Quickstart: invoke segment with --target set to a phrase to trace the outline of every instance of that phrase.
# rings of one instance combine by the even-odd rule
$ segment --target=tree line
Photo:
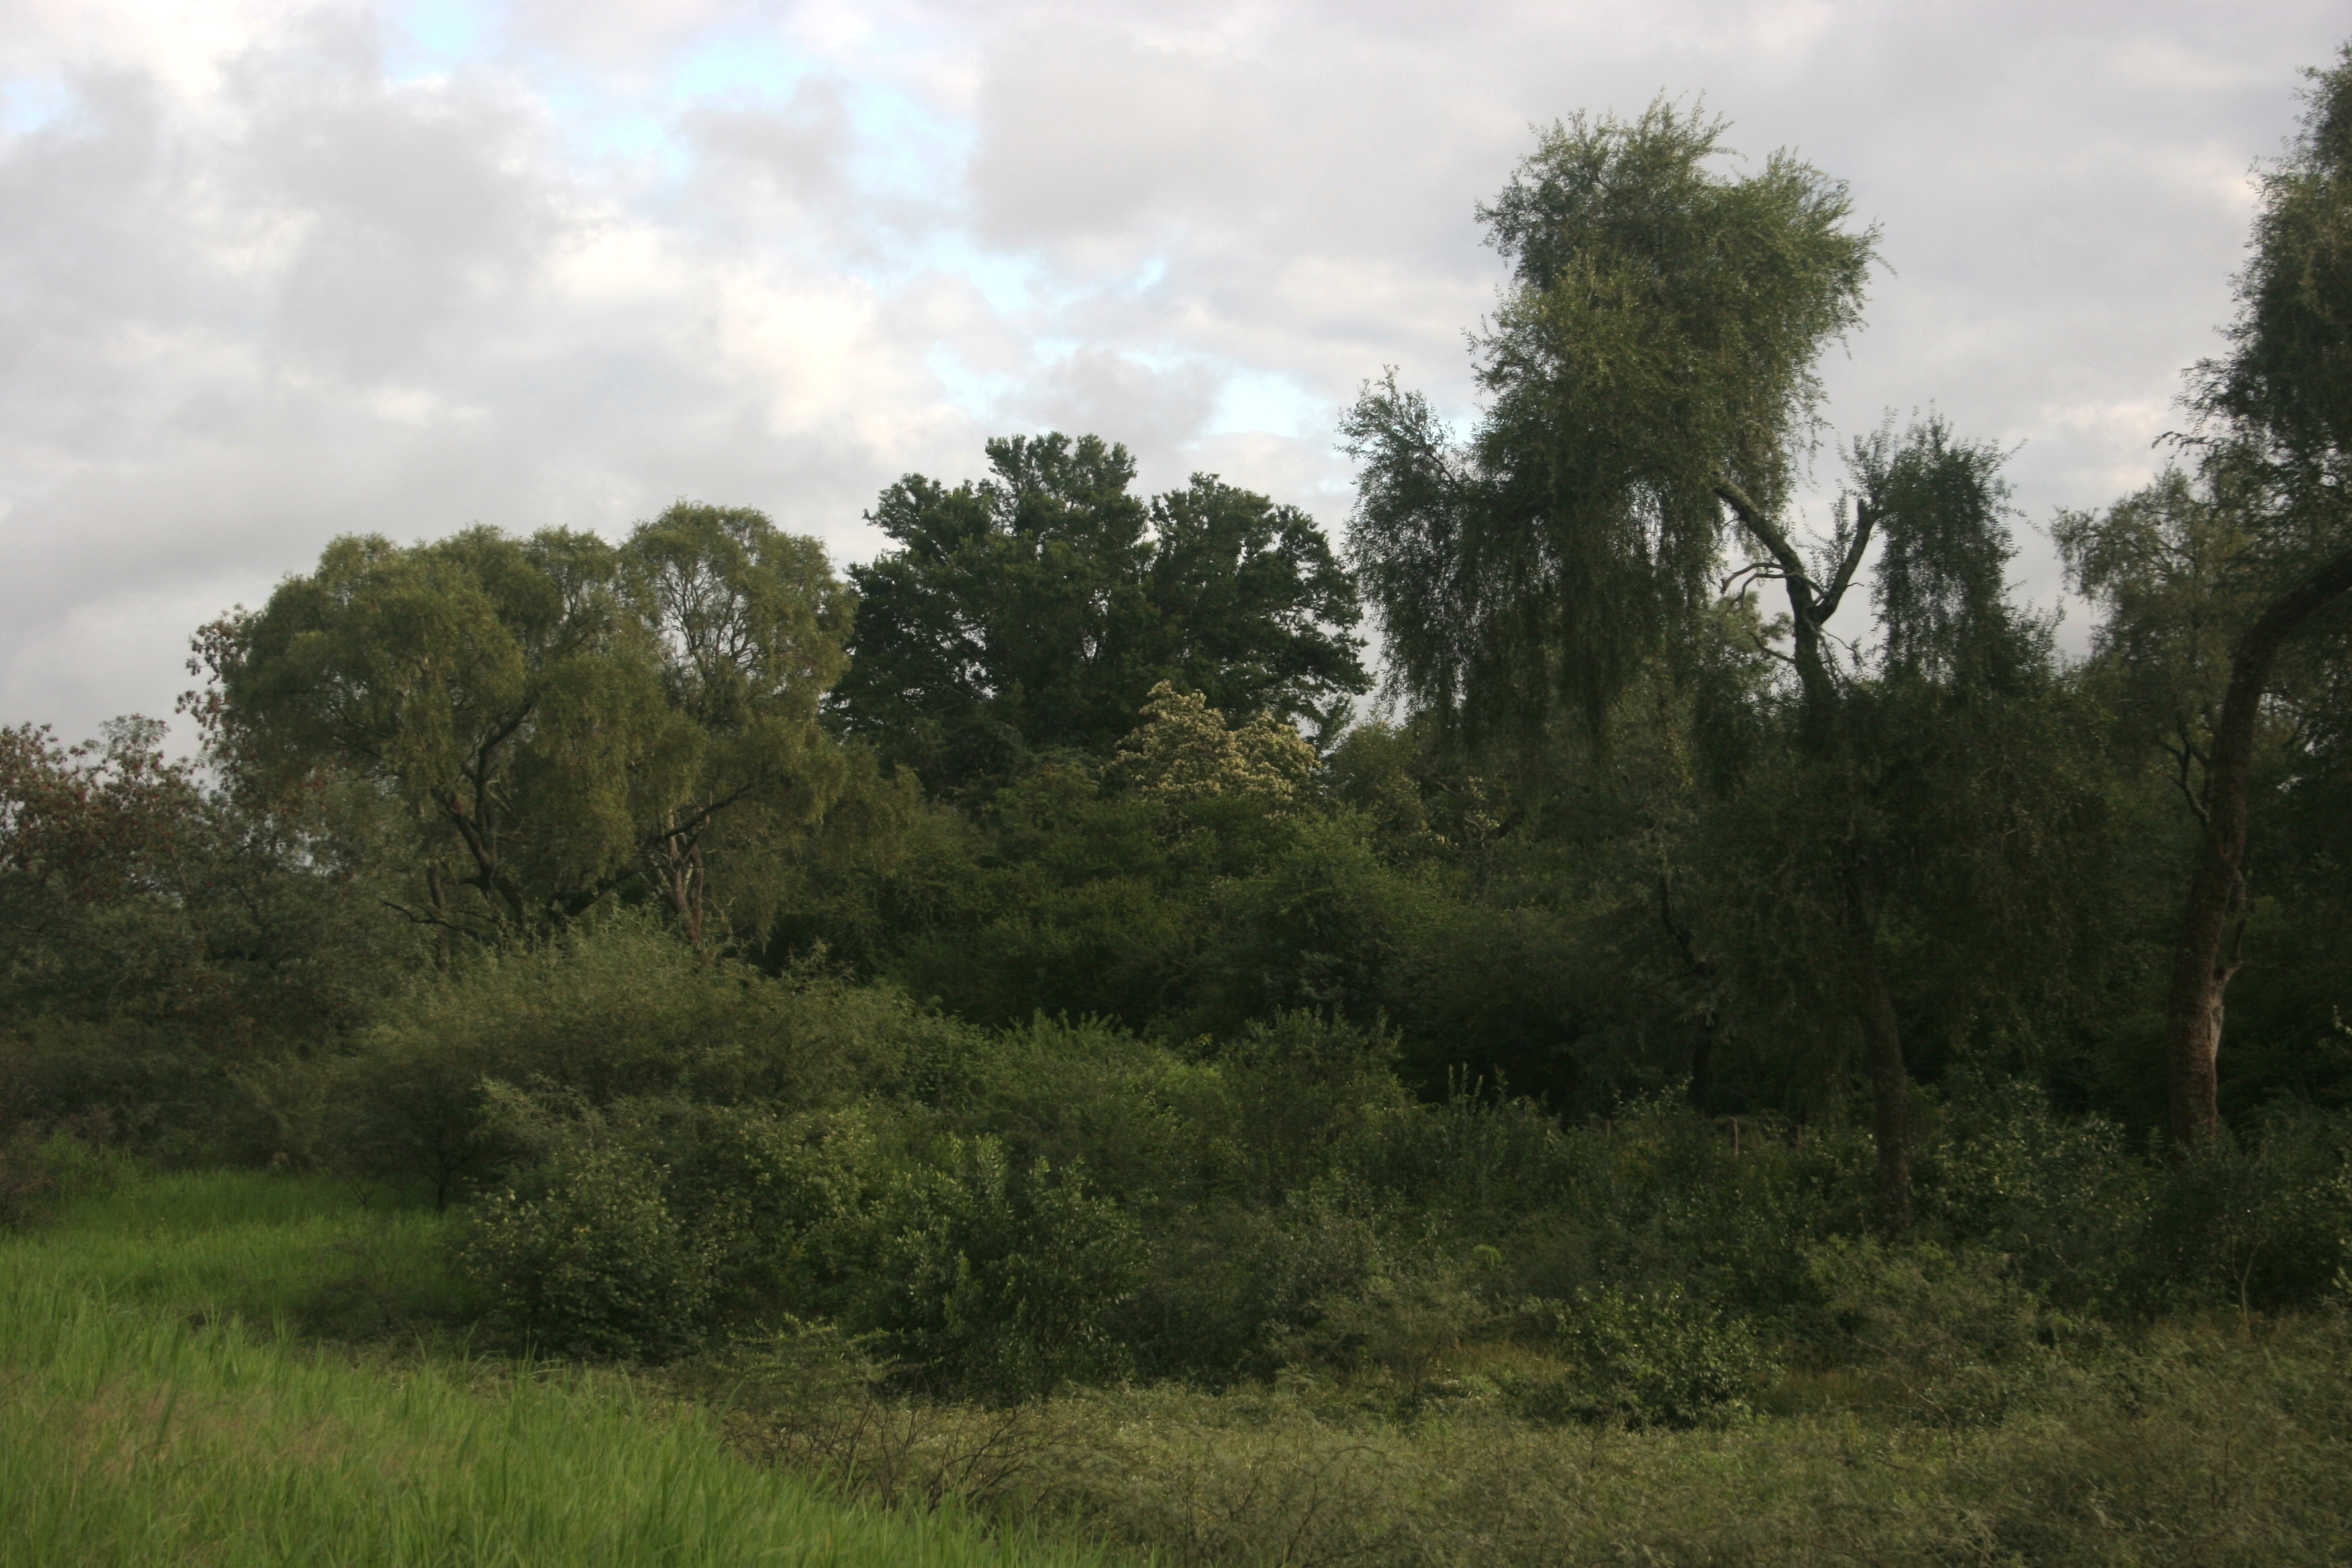
[[[336,1052],[400,993],[634,906],[666,920],[700,963],[851,974],[983,1026],[1088,1017],[1169,1042],[1232,1038],[1299,1011],[1395,1036],[1405,1079],[1427,1096],[1496,1082],[1575,1116],[1668,1090],[1718,1114],[1867,1117],[1880,1226],[1911,1224],[1916,1097],[1958,1071],[2023,1073],[2062,1103],[2204,1145],[2265,1100],[2352,1094],[2342,1003],[2352,982],[2352,516],[2343,498],[2352,420],[2352,57],[2315,77],[2300,138],[2267,172],[2225,353],[2191,371],[2169,467],[2144,490],[2051,523],[2072,584],[2098,608],[2088,658],[2069,661],[2009,585],[2017,522],[2000,450],[1933,416],[1831,437],[1818,358],[1861,326],[1878,241],[1838,181],[1788,153],[1730,171],[1720,122],[1664,100],[1632,121],[1574,117],[1549,130],[1481,216],[1511,279],[1473,348],[1483,412],[1464,437],[1392,374],[1368,383],[1340,427],[1360,483],[1344,552],[1303,511],[1205,475],[1147,498],[1123,446],[1056,434],[990,441],[982,479],[903,478],[867,513],[890,547],[845,573],[757,510],[679,502],[616,544],[580,531],[335,540],[313,568],[197,634],[199,763],[170,761],[158,726],[131,720],[81,747],[26,726],[0,732],[0,920],[16,1110],[195,1127],[267,1058]],[[1844,477],[1825,529],[1803,528],[1800,483],[1825,446]],[[1388,718],[1362,718],[1367,616],[1382,633]]]

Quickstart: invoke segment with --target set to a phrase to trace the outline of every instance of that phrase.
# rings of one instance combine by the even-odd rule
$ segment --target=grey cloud
[[[1160,369],[1108,350],[1087,347],[1052,364],[1003,410],[1013,426],[1095,434],[1129,445],[1144,460],[1146,483],[1168,483],[1158,475],[1170,455],[1192,443],[1214,405],[1220,377],[1208,367],[1191,363]]]
[[[2276,0],[2261,16],[2200,3],[1769,4],[1742,0],[1428,5],[1411,0],[876,6],[525,2],[477,67],[433,80],[392,80],[364,11],[260,25],[206,90],[136,34],[73,47],[0,20],[15,68],[69,78],[75,108],[39,131],[0,139],[0,721],[41,717],[83,731],[111,711],[168,701],[187,628],[232,598],[255,599],[340,531],[433,535],[470,521],[621,527],[681,494],[761,505],[850,555],[874,547],[857,514],[899,472],[971,473],[982,435],[1058,426],[1129,442],[1156,489],[1199,468],[1344,517],[1346,468],[1319,430],[1212,430],[1224,376],[1246,367],[1334,410],[1388,363],[1458,411],[1472,404],[1465,342],[1502,276],[1471,215],[1530,145],[1529,125],[1580,109],[1636,112],[1655,92],[1704,93],[1751,156],[1788,144],[1850,184],[1860,216],[1885,223],[1886,258],[1867,329],[1827,371],[1842,430],[1934,403],[1967,433],[2021,445],[2012,468],[2029,516],[2104,500],[2152,470],[2183,365],[2212,347],[2246,226],[2245,168],[2292,128],[2294,69],[2327,58],[2346,27],[2338,5]],[[679,107],[658,84],[673,48],[760,32],[790,39],[819,72],[775,100],[734,96]],[[579,155],[559,102],[585,91],[675,129],[674,163]],[[935,116],[921,159],[970,136],[968,164],[935,167],[860,134],[848,104],[887,100]],[[887,191],[861,185],[876,157],[900,160]],[[2046,552],[2025,565],[2036,594],[2053,587]]]
[[[847,110],[838,83],[820,80],[799,83],[789,101],[781,107],[712,106],[691,109],[680,120],[681,130],[713,177],[725,180],[751,178],[796,204],[807,204],[839,196],[844,187],[843,162],[855,142]]]
[[[659,63],[667,50],[713,26],[755,23],[783,7],[756,4],[750,0],[660,0],[656,5],[636,0],[510,0],[499,12],[504,33],[527,45],[555,49],[577,61],[599,68],[628,73]]]
[[[242,62],[230,81],[251,117],[230,169],[250,184],[239,195],[299,234],[278,283],[278,309],[299,346],[358,376],[379,376],[413,363],[481,310],[506,305],[530,280],[532,263],[560,228],[557,191],[535,167],[529,116],[510,97],[476,78],[421,88],[385,84],[374,58],[336,61],[342,68],[320,81],[306,69],[318,56],[307,50],[290,56],[276,52]]]
[[[2290,126],[2293,70],[2332,53],[2341,16],[2317,4],[2273,7],[2257,28],[2240,11],[2183,4],[2133,8],[2011,4],[1926,6],[1688,5],[1496,7],[1470,22],[1429,7],[1231,9],[1166,20],[1146,11],[1062,10],[1005,28],[982,103],[972,199],[985,233],[1083,266],[1124,246],[1161,255],[1166,276],[1150,299],[1094,298],[1080,317],[1092,342],[1148,343],[1181,318],[1185,341],[1290,372],[1334,401],[1385,362],[1458,408],[1470,399],[1462,335],[1489,304],[1499,273],[1470,216],[1532,142],[1528,126],[1580,109],[1631,114],[1659,90],[1705,102],[1734,121],[1733,143],[1752,157],[1789,145],[1851,184],[1860,221],[1883,221],[1889,270],[1878,279],[1868,327],[1828,369],[1837,427],[1852,433],[1933,403],[1968,431],[2019,447],[2012,468],[2028,517],[2108,498],[2161,461],[2148,444],[2174,424],[2179,369],[2212,346],[2245,226],[2244,166]],[[2036,595],[2056,593],[2054,563],[2037,543],[2021,566]]]
[[[683,494],[767,506],[793,526],[866,549],[858,511],[912,451],[944,458],[977,439],[940,408],[916,345],[893,344],[856,281],[712,246],[585,195],[506,79],[478,76],[411,85],[386,80],[371,37],[349,28],[272,42],[232,65],[218,101],[192,107],[136,69],[83,79],[74,111],[44,131],[0,143],[0,521],[13,565],[0,590],[0,700],[8,714],[86,731],[109,712],[168,707],[188,631],[233,598],[253,602],[340,531],[431,536],[478,520],[523,530],[556,523],[617,529]],[[832,338],[803,353],[795,321],[827,321]]]

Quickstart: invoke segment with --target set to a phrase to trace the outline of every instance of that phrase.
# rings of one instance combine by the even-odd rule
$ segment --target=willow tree
[[[1534,736],[1563,710],[1595,727],[1640,665],[1682,662],[1719,590],[1727,544],[1744,545],[1747,575],[1778,582],[1787,596],[1798,730],[1820,789],[1840,791],[1855,768],[1843,670],[1828,630],[1877,538],[1895,540],[1891,611],[1911,661],[1972,658],[1964,627],[1985,595],[1984,562],[1999,595],[1998,500],[1982,454],[1931,425],[1906,439],[1861,443],[1853,452],[1857,493],[1824,549],[1808,550],[1789,525],[1793,482],[1820,430],[1818,358],[1858,323],[1876,231],[1853,227],[1846,187],[1783,152],[1745,175],[1721,171],[1722,124],[1661,100],[1632,122],[1576,117],[1551,129],[1482,218],[1513,273],[1498,311],[1475,345],[1486,411],[1467,443],[1455,445],[1424,398],[1388,381],[1368,388],[1343,426],[1362,477],[1351,553],[1386,629],[1394,684],[1467,731]],[[1874,1089],[1882,1221],[1895,1230],[1909,1220],[1908,1079],[1881,950],[1879,891],[1864,858],[1841,854],[1829,860],[1838,939],[1812,955],[1832,1013],[1863,1037]]]
[[[2202,455],[2216,494],[2240,509],[2242,615],[2229,648],[2227,679],[2206,745],[2195,802],[2201,832],[2167,997],[2167,1069],[2171,1132],[2182,1145],[2199,1143],[2219,1125],[2218,1068],[2225,994],[2237,963],[2231,929],[2242,920],[2253,759],[2275,668],[2294,645],[2344,613],[2352,587],[2352,46],[2330,70],[2315,74],[2303,130],[2290,154],[2264,176],[2249,263],[2239,280],[2240,316],[2230,331],[2230,353],[2199,367],[2192,403],[2207,421]]]
[[[656,890],[698,945],[704,935],[709,842],[723,825],[798,826],[823,808],[841,766],[815,718],[819,696],[840,674],[852,602],[813,541],[784,535],[759,513],[679,504],[616,548],[589,534],[554,530],[520,540],[484,527],[408,547],[373,536],[334,540],[312,573],[286,579],[259,611],[231,616],[199,635],[196,664],[214,675],[213,694],[202,703],[218,756],[240,774],[285,780],[327,773],[368,782],[413,822],[413,919],[486,938],[561,925],[635,881]]]
[[[818,728],[818,703],[845,670],[854,598],[834,576],[820,542],[782,532],[758,510],[679,503],[634,531],[619,553],[624,597],[651,637],[664,700],[661,724],[633,775],[633,815],[641,862],[696,947],[704,945],[712,883],[711,847],[723,842],[740,860],[776,850],[779,839],[816,820],[847,776],[841,754]],[[738,879],[738,894],[747,911],[772,914],[768,879]]]

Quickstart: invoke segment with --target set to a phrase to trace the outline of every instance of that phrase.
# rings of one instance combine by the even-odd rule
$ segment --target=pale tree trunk
[[[707,869],[700,836],[672,835],[664,839],[656,863],[659,883],[689,942],[702,963],[708,964],[710,955],[706,945],[706,902]]]
[[[2190,1148],[2210,1137],[2219,1125],[2218,1067],[2226,988],[2237,967],[2230,930],[2244,914],[2243,862],[2248,838],[2252,770],[2261,704],[2276,658],[2289,639],[2311,616],[2352,587],[2352,552],[2347,550],[2272,603],[2239,639],[2232,651],[2231,679],[2210,746],[2203,794],[2202,833],[2174,961],[2167,1009],[2166,1045],[2170,1130],[2179,1145]]]
[[[427,890],[436,924],[435,958],[436,971],[445,975],[450,972],[452,960],[446,904],[446,888],[439,865],[429,863],[426,868]]]
[[[1895,1011],[1879,962],[1874,934],[1865,932],[1855,963],[1861,992],[1859,1011],[1873,1089],[1878,1220],[1882,1230],[1892,1238],[1906,1234],[1912,1220],[1912,1180],[1909,1147],[1908,1076]]]

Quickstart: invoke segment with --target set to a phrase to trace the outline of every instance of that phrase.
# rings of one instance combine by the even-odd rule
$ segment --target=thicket
[[[898,546],[850,575],[755,512],[680,504],[615,547],[580,533],[336,542],[311,573],[198,634],[202,763],[173,762],[142,721],[72,749],[33,729],[0,731],[1,1210],[29,1224],[84,1149],[338,1174],[452,1210],[466,1326],[512,1350],[649,1365],[740,1411],[745,1438],[893,1496],[1004,1491],[1192,1557],[1296,1552],[1068,1457],[1116,1453],[1260,1520],[1285,1486],[1347,1499],[1321,1551],[1437,1562],[1447,1511],[1495,1506],[1501,1561],[1550,1528],[1502,1500],[1519,1471],[1454,1461],[1449,1430],[1507,1458],[1605,1431],[1684,1465],[1736,1467],[1738,1434],[1778,1421],[1801,1468],[1860,1431],[1933,1462],[1902,1550],[2063,1559],[2105,1500],[2175,1495],[2198,1442],[2267,1447],[2302,1506],[2340,1521],[2341,1426],[2296,1390],[2336,1389],[2352,1245],[2352,669],[2334,426],[2280,426],[2231,374],[2337,374],[2274,333],[2338,331],[2274,289],[2286,244],[2324,272],[2352,165],[2352,62],[2318,78],[2306,136],[2271,183],[2232,362],[2203,372],[2193,465],[2053,531],[2100,622],[2078,661],[2007,590],[2015,543],[2000,453],[1932,419],[1848,443],[1848,492],[1815,542],[1790,532],[1820,350],[1856,323],[1874,234],[1850,226],[1843,186],[1790,158],[1735,178],[1713,163],[1721,129],[1675,109],[1555,128],[1486,217],[1515,273],[1479,362],[1491,405],[1467,444],[1393,382],[1369,385],[1346,426],[1364,477],[1348,569],[1308,518],[1208,477],[1146,502],[1124,449],[1091,437],[992,442],[988,481],[894,485],[874,514]],[[1359,584],[1390,634],[1391,721],[1357,721]],[[1642,1526],[1660,1552],[1772,1558],[1755,1540]],[[1411,1483],[1391,1516],[1349,1444],[1366,1436]],[[2028,1483],[2073,1435],[2107,1458],[2060,1468],[2082,1498]],[[1851,591],[1868,628],[1851,643],[1828,629]],[[1695,402],[1675,379],[1702,360],[1725,373]]]
[[[1303,1009],[1174,1046],[1102,1022],[1048,1018],[993,1030],[954,1019],[887,987],[706,959],[644,917],[620,917],[418,984],[347,1050],[244,1079],[278,1140],[273,1158],[463,1205],[461,1259],[491,1324],[517,1346],[595,1359],[667,1362],[817,1334],[866,1358],[877,1387],[1013,1403],[1067,1387],[1171,1381],[1214,1391],[1300,1376],[1339,1380],[1395,1414],[1411,1414],[1475,1366],[1503,1406],[1533,1420],[1692,1426],[1738,1417],[1796,1372],[1902,1366],[1903,1397],[1937,1420],[1990,1420],[2052,1368],[2179,1313],[2231,1319],[2333,1310],[2352,1258],[2352,1118],[2288,1102],[2186,1159],[2169,1159],[2108,1120],[2059,1113],[2031,1079],[1957,1072],[1922,1100],[1915,1231],[1898,1245],[1875,1236],[1868,1132],[1853,1114],[1707,1116],[1677,1093],[1626,1099],[1611,1117],[1572,1121],[1475,1080],[1430,1102],[1395,1076],[1396,1035]]]

